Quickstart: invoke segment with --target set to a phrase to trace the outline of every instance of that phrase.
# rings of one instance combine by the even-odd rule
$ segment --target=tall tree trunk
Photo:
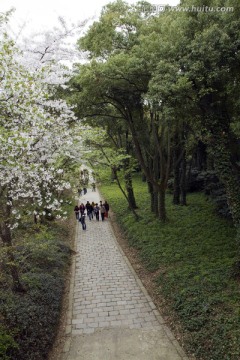
[[[159,219],[164,222],[167,220],[166,210],[165,199],[166,195],[166,191],[165,186],[161,186],[160,189],[159,194],[159,198],[158,205],[159,203],[158,209],[159,215]]]
[[[15,260],[13,252],[11,232],[8,220],[6,220],[0,223],[0,235],[4,245],[7,249],[7,261],[8,259],[7,265],[10,271],[13,283],[13,291],[20,292],[24,292],[25,290],[20,280],[18,269]],[[8,216],[5,218],[9,219],[10,213],[11,211],[9,206],[7,204],[7,212],[6,210]]]
[[[159,192],[158,187],[157,189],[154,185],[153,190],[153,211],[157,217],[159,214]]]
[[[124,162],[124,177],[125,185],[127,193],[128,201],[130,207],[134,209],[137,209],[136,201],[132,184],[132,175],[129,169],[129,159],[126,159]]]
[[[206,170],[207,168],[207,158],[206,145],[200,140],[199,140],[197,145],[196,154],[196,164],[198,171]]]
[[[151,199],[151,212],[152,212],[158,216],[158,189],[152,182],[148,181],[148,187]],[[156,180],[156,165],[153,159],[151,157],[148,161],[149,167],[153,177],[154,177],[155,181],[158,181],[158,177]]]
[[[181,151],[178,141],[179,141],[177,135],[175,138],[175,145],[173,155],[173,173],[174,177],[173,188],[173,204],[177,205],[180,204],[180,159]]]
[[[137,209],[136,201],[133,188],[132,181],[132,172],[130,164],[130,159],[128,158],[124,160],[124,177],[125,183],[128,199],[129,206],[133,209]],[[126,145],[125,143],[126,153],[129,154],[130,154],[131,150],[131,141],[130,143],[129,138],[128,129],[125,134],[125,139]]]
[[[142,182],[146,182],[147,181],[146,177],[144,173],[142,173]]]
[[[166,202],[165,201],[167,185],[169,177],[171,164],[171,141],[169,127],[167,124],[166,126],[162,126],[161,135],[162,136],[158,136],[159,130],[155,125],[154,128],[154,133],[155,143],[158,151],[159,161],[159,191],[159,219],[164,222],[167,220]],[[156,119],[157,119],[159,124],[159,117],[160,116],[156,115]]]
[[[187,205],[187,201],[186,199],[187,195],[186,188],[186,152],[185,150],[182,159],[181,166],[181,170],[180,187],[181,193],[180,204],[183,205]]]
[[[158,183],[160,179],[160,175],[159,160],[159,156],[160,155],[156,154],[153,159],[152,166],[153,164],[153,167],[152,172],[156,183]],[[155,184],[153,187],[154,206],[154,212],[157,217],[159,214],[159,189]]]
[[[148,182],[147,181],[148,186],[148,190],[150,194],[151,210],[151,212],[156,213],[157,209],[155,207],[155,199],[153,187],[152,183]]]
[[[166,184],[168,179],[170,168],[170,142],[169,129],[167,129],[167,150],[166,148],[167,159],[164,160],[162,140],[163,134],[159,136],[158,131],[157,125],[159,124],[159,120],[155,113],[156,119],[153,119],[153,115],[151,112],[151,118],[153,122],[153,135],[154,139],[152,143],[154,147],[154,154],[158,153],[160,161],[161,171],[160,169],[161,176],[161,180],[158,179],[157,181],[149,166],[149,164],[144,157],[142,150],[142,145],[139,140],[138,132],[136,128],[132,116],[132,112],[128,111],[126,118],[129,128],[131,132],[135,150],[136,156],[146,177],[148,182],[152,184],[153,188],[157,189],[159,193],[164,191],[164,196],[157,196],[158,200],[165,199]],[[163,212],[161,209],[161,216],[159,213],[159,218],[162,218],[164,222],[166,218],[166,208]],[[139,114],[141,123],[144,123],[143,114],[142,108]],[[165,200],[161,207],[162,208],[165,207]],[[164,186],[164,190],[163,191],[160,186]],[[149,142],[151,142],[151,138],[149,136]],[[160,207],[158,206],[159,211],[160,211]],[[164,171],[161,170],[164,169]]]
[[[138,207],[137,208],[135,197],[133,188],[132,183],[132,177],[130,173],[124,175],[125,183],[128,199],[128,201],[132,208],[137,209]]]
[[[120,182],[117,174],[117,170],[115,168],[114,171],[117,183],[119,187],[119,188],[126,199],[128,203],[129,207],[129,208],[132,212],[136,220],[139,220],[139,215],[136,213],[135,208],[133,208],[131,203],[129,203],[129,200],[127,195],[122,186]]]

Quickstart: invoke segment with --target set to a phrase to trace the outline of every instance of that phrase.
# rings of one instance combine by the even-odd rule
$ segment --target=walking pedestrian
[[[84,212],[85,211],[85,207],[83,203],[81,203],[79,207],[80,214],[81,216]]]
[[[77,220],[79,219],[79,208],[77,204],[74,208],[75,215]]]
[[[99,211],[100,209],[97,202],[94,207],[94,213],[96,217],[96,220],[99,221]]]
[[[104,221],[105,213],[105,206],[102,204],[100,204],[100,209],[101,217],[102,221]]]
[[[108,202],[106,201],[104,202],[105,212],[105,218],[108,218],[109,206]]]
[[[82,229],[85,230],[86,230],[85,214],[85,212],[81,213],[80,212],[79,221],[82,225]]]
[[[92,204],[88,203],[90,202],[88,200],[85,206],[86,210],[87,210],[87,214],[89,218],[89,220],[93,219],[93,208]]]

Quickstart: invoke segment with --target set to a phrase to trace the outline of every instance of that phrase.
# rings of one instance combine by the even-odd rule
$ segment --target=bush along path
[[[0,252],[0,355],[0,359],[7,360],[43,360],[47,359],[48,353],[54,341],[61,311],[61,305],[64,288],[64,281],[70,264],[71,252],[68,242],[72,236],[71,231],[71,221],[51,221],[53,222],[37,226],[29,222],[25,226],[19,227],[15,233],[15,245],[16,262],[21,274],[21,280],[24,285],[25,292],[21,293],[13,292],[11,286],[12,282],[9,274],[5,268],[5,263],[6,259],[3,252]]]
[[[111,218],[103,221],[94,219],[86,219],[87,227],[85,232],[76,220],[76,254],[73,264],[73,276],[69,300],[69,308],[66,330],[66,340],[61,359],[66,360],[91,359],[134,359],[139,360],[147,359],[184,360],[188,359],[171,332],[169,331],[151,299],[122,251],[118,245],[111,226]],[[81,202],[92,201],[99,202],[100,198],[98,192],[89,192],[80,199]]]

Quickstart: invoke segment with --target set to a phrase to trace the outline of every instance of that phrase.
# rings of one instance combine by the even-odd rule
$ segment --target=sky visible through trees
[[[25,23],[25,27],[23,33],[28,34],[34,31],[41,31],[45,29],[49,29],[56,25],[58,16],[64,17],[68,22],[77,23],[87,18],[95,17],[99,15],[102,7],[110,1],[104,0],[74,1],[76,0],[64,1],[52,0],[50,1],[44,0],[40,2],[36,2],[29,0],[0,0],[0,12],[8,10],[13,6],[16,10],[11,22],[11,25],[16,31],[21,28]],[[176,5],[180,2],[177,0],[161,0],[153,3]],[[137,2],[134,0],[128,0],[127,3],[132,4]]]

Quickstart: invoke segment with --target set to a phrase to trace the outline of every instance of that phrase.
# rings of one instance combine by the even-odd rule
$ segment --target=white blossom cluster
[[[74,135],[68,123],[75,121],[74,114],[63,100],[54,100],[54,88],[49,85],[48,76],[53,74],[56,70],[54,62],[47,63],[40,66],[26,66],[25,54],[18,50],[13,41],[5,34],[0,37],[0,202],[1,208],[0,213],[1,217],[0,221],[6,221],[6,208],[8,208],[8,223],[11,228],[16,227],[21,216],[21,208],[30,203],[35,213],[43,212],[46,207],[49,211],[59,209],[62,202],[56,199],[55,194],[71,186],[64,178],[64,169],[58,166],[60,157],[72,156],[71,151]],[[11,215],[9,219],[9,208]],[[55,78],[58,76],[56,71]],[[60,79],[62,75],[60,71]]]
[[[18,36],[17,41],[18,46],[23,52],[23,56],[19,59],[26,68],[34,70],[44,67],[45,81],[49,84],[66,86],[65,83],[72,75],[71,65],[75,62],[79,62],[83,55],[76,46],[77,39],[83,31],[88,20],[86,20],[78,24],[68,24],[63,18],[59,17],[58,22],[59,20],[58,26],[53,27],[51,30],[45,30],[40,33],[32,33],[31,38]]]

